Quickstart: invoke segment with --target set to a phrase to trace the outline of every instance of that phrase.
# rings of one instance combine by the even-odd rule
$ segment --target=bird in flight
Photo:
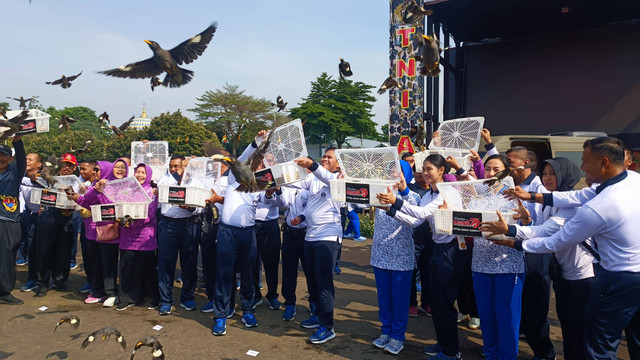
[[[118,330],[112,327],[108,326],[101,329],[95,331],[90,334],[83,342],[81,348],[84,349],[97,338],[101,336],[101,340],[104,340],[114,334],[117,342],[122,346],[122,348],[126,350],[126,341]]]
[[[82,70],[79,74],[67,77],[64,75],[59,79],[55,80],[51,82],[46,82],[46,84],[53,85],[59,85],[63,88],[66,89],[72,86],[71,82],[78,78],[82,73]]]
[[[339,74],[341,79],[345,78],[343,77],[348,77],[353,75],[349,62],[344,61],[344,59],[340,57],[339,70]]]

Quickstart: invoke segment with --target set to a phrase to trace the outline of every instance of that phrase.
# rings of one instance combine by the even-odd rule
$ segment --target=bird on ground
[[[153,336],[147,336],[137,342],[135,346],[131,355],[130,360],[133,360],[137,350],[144,346],[152,347],[152,357],[155,359],[164,360],[164,355],[163,348],[157,338]]]
[[[433,10],[429,9],[425,9],[425,7],[420,7],[415,3],[407,7],[402,21],[406,24],[412,24],[425,18],[425,16],[429,16],[433,14]]]
[[[76,315],[66,315],[59,320],[54,329],[54,333],[57,329],[58,327],[59,326],[64,323],[68,323],[74,329],[78,329],[79,326],[81,321]]]
[[[257,180],[254,174],[254,172],[258,170],[263,161],[265,153],[270,143],[271,134],[275,128],[275,126],[268,134],[265,140],[263,140],[253,154],[244,162],[238,161],[238,159],[230,156],[225,156],[221,154],[217,154],[210,157],[215,161],[219,161],[228,166],[240,186],[238,186],[237,191],[244,192],[257,192],[268,189],[272,182],[273,181],[265,180]]]
[[[523,166],[522,166],[514,168],[508,167],[504,170],[498,172],[491,178],[486,180],[485,182],[488,186],[492,186],[505,178],[510,175],[511,172],[515,170],[523,170],[526,168]]]
[[[21,130],[21,123],[25,121],[29,115],[29,111],[24,109],[21,113],[12,118],[8,120],[4,120],[0,119],[0,132],[2,132],[2,135],[0,135],[0,143],[8,139],[16,133]]]
[[[20,109],[26,109],[27,105],[27,102],[30,102],[35,99],[39,97],[40,96],[33,96],[30,98],[26,98],[26,99],[22,96],[21,96],[18,98],[7,97],[8,99],[18,101]]]
[[[64,74],[60,79],[50,82],[46,82],[46,84],[55,85],[59,85],[63,88],[66,89],[72,86],[71,82],[78,78],[82,73],[82,70],[79,74],[67,77]]]
[[[275,106],[277,106],[278,110],[278,112],[283,111],[284,111],[285,107],[287,106],[288,102],[284,102],[283,98],[279,95],[278,95]]]
[[[45,183],[35,180],[45,187],[53,187],[58,181],[53,177],[58,173],[59,165],[59,160],[55,155],[51,155],[43,164],[42,168],[40,172],[36,174],[36,177],[41,178],[45,181]]]
[[[156,41],[144,40],[149,46],[153,52],[153,57],[145,60],[133,63],[113,69],[98,72],[109,76],[138,79],[139,78],[152,78],[152,89],[160,84],[154,86],[153,78],[166,71],[166,75],[161,85],[172,87],[179,87],[188,83],[193,77],[193,71],[181,68],[177,65],[189,64],[198,58],[205,50],[208,44],[212,39],[217,28],[217,23],[213,22],[209,27],[199,34],[187,40],[170,50],[162,49]]]
[[[398,82],[394,77],[393,75],[390,75],[383,83],[377,92],[381,95],[387,90],[394,88],[399,87],[399,83]]]
[[[6,110],[7,111],[3,106],[0,106],[0,115],[2,115],[5,119],[9,119],[8,118],[6,114]]]
[[[163,84],[157,76],[153,76],[150,81],[151,89],[153,92],[154,90],[154,88],[163,85]]]
[[[83,148],[75,150],[73,147],[70,149],[70,153],[80,156],[84,155],[84,154],[91,149],[89,149],[89,145],[92,141],[91,140],[87,140],[84,145]]]
[[[126,350],[126,341],[118,330],[112,327],[108,326],[101,329],[95,331],[90,334],[82,343],[81,348],[84,349],[91,343],[99,337],[101,337],[101,340],[104,340],[112,335],[116,338],[117,342],[122,346],[122,348]]]
[[[59,120],[59,124],[58,126],[59,130],[70,131],[70,124],[77,122],[78,121],[64,114],[62,114]]]
[[[110,125],[110,119],[109,115],[106,111],[99,115],[98,120],[100,125],[104,125],[105,123],[109,123]]]
[[[415,56],[415,59],[423,63],[420,69],[420,73],[425,76],[430,76],[434,77],[438,76],[440,72],[439,65],[441,48],[439,46],[439,41],[434,33],[430,36],[422,34],[417,34],[417,37],[422,46],[422,55]]]
[[[348,77],[353,75],[349,62],[344,61],[344,59],[340,57],[339,70],[339,74],[341,79],[345,78],[343,77]]]
[[[135,115],[128,120],[120,126],[118,127],[111,125],[110,127],[117,136],[121,138],[124,136],[124,131],[130,126],[133,121],[135,117]]]

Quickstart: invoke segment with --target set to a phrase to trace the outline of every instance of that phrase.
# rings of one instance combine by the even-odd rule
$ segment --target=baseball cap
[[[7,155],[12,156],[12,148],[6,145],[0,145],[0,153]]]
[[[73,163],[71,164],[77,165],[77,161],[75,156],[71,154],[68,153],[63,155],[62,156],[59,161],[64,162]]]

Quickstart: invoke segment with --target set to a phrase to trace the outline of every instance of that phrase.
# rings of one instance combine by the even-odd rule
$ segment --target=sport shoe
[[[267,300],[269,304],[270,309],[274,310],[278,310],[280,309],[282,305],[280,301],[276,298],[270,300],[269,299]]]
[[[19,266],[23,266],[28,264],[28,261],[21,259],[20,259],[16,261],[16,265]]]
[[[245,327],[249,328],[256,327],[258,326],[258,322],[253,313],[244,313],[242,317],[242,321],[245,325]]]
[[[37,285],[36,281],[30,280],[32,281],[29,281],[24,285],[21,287],[21,291],[25,292],[32,291],[32,290],[37,289]]]
[[[38,286],[38,287],[35,291],[35,292],[34,296],[39,297],[45,297],[47,293],[47,287],[45,286]]]
[[[116,307],[116,311],[123,311],[131,307],[135,306],[135,303],[126,303],[122,302]]]
[[[474,330],[480,328],[480,319],[476,317],[472,317],[469,322],[468,324],[468,328]]]
[[[422,287],[420,282],[416,282],[416,291],[417,293],[421,293],[422,291]]]
[[[159,305],[159,300],[152,300],[148,306],[147,307],[148,310],[154,310],[158,309]]]
[[[424,349],[424,353],[429,356],[435,356],[440,353],[441,353],[441,349],[438,343],[435,344],[426,346]]]
[[[323,327],[319,327],[315,333],[309,337],[309,341],[313,344],[321,344],[326,342],[336,337],[336,332],[332,329],[328,329]]]
[[[177,276],[175,281],[180,284],[184,283],[183,282],[183,278],[182,275],[178,275],[180,276]]]
[[[385,351],[395,355],[399,354],[400,351],[404,348],[403,341],[397,340],[392,338],[384,348]]]
[[[164,304],[159,308],[158,313],[160,315],[167,315],[171,314],[172,309],[172,305],[166,304]]]
[[[209,302],[201,307],[201,312],[206,313],[213,312],[213,301],[209,301]]]
[[[190,311],[197,309],[197,306],[195,302],[196,301],[190,300],[183,302],[180,303],[180,307],[184,308],[185,310]]]
[[[70,270],[73,270],[77,268],[77,264],[73,262],[71,263],[70,264]]]
[[[357,238],[354,237],[353,240],[356,241],[360,242],[362,241],[366,241],[367,239],[366,237],[362,236],[361,236]]]
[[[92,290],[91,288],[91,284],[89,283],[87,283],[80,288],[77,290],[81,293],[88,293]]]
[[[467,314],[458,313],[457,320],[458,323],[461,323],[463,321],[469,321],[471,319],[469,315]]]
[[[418,307],[418,310],[424,313],[428,316],[431,317],[432,315],[431,311],[431,307],[429,306],[422,306]]]
[[[286,305],[285,308],[282,318],[285,321],[292,321],[294,318],[296,314],[296,306],[294,305]]]
[[[336,275],[340,275],[342,272],[339,266],[335,266],[334,271],[334,272]]]
[[[387,344],[389,343],[390,339],[391,339],[389,335],[385,334],[382,334],[376,339],[372,341],[372,344],[378,348],[383,349],[384,349]]]
[[[354,234],[352,233],[349,234],[343,233],[343,237],[344,239],[353,238],[354,236]]]
[[[214,326],[212,330],[212,334],[215,336],[221,336],[226,334],[226,318],[216,318],[215,321]]]
[[[20,305],[24,303],[24,301],[13,296],[14,295],[8,294],[7,295],[1,296],[0,297],[0,304],[13,305]]]
[[[409,309],[409,317],[418,317],[418,311],[416,306],[410,306]]]
[[[313,315],[308,319],[301,322],[301,326],[308,329],[319,328],[320,326],[319,321],[317,316]]]
[[[84,301],[85,304],[91,304],[105,301],[107,297],[97,298],[92,295],[89,295]]]
[[[451,356],[447,356],[441,352],[433,356],[429,357],[429,360],[462,360],[462,357],[460,352],[459,352],[455,355]]]
[[[239,280],[236,285],[236,289],[239,290],[240,290],[241,286],[241,282]]]
[[[256,309],[257,307],[263,303],[263,301],[261,297],[253,306],[252,309]]]
[[[119,303],[119,298],[116,296],[111,296],[113,297],[109,297],[104,301],[103,306],[104,307],[111,307]]]
[[[310,302],[309,305],[309,314],[310,316],[314,316],[317,309],[317,307],[315,303],[314,302]]]

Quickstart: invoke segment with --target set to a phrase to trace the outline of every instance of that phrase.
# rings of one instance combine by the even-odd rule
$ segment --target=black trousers
[[[523,287],[522,302],[521,330],[525,335],[527,342],[531,348],[535,356],[545,359],[555,359],[555,350],[550,338],[549,324],[547,319],[549,307],[551,286],[551,281],[549,275],[549,264],[551,260],[551,254],[528,254],[526,256],[526,280]]]
[[[420,271],[420,281],[422,289],[420,305],[424,308],[431,306],[430,294],[429,269],[429,262],[433,253],[434,243],[432,239],[429,227],[423,228],[427,233],[414,231],[413,239],[414,238],[415,253],[417,268],[413,272],[409,306],[417,306],[417,288],[416,286],[417,272]],[[429,225],[426,221],[425,224]]]
[[[285,225],[283,233],[282,252],[282,284],[281,288],[282,294],[285,300],[284,305],[296,305],[296,293],[298,270],[298,262],[302,264],[303,269],[306,275],[306,263],[304,259],[304,239],[306,235],[306,228],[302,229],[293,228]]]
[[[81,229],[80,236],[80,242],[82,259],[83,267],[85,272],[86,278],[87,283],[91,284],[91,280],[93,269],[93,265],[90,259],[90,253],[89,248],[90,250],[91,245],[95,244],[95,241],[88,240],[86,237],[86,232],[84,224],[84,220],[80,228]]]
[[[19,249],[17,255],[18,259],[27,260],[29,255],[32,244],[34,244],[35,226],[37,219],[38,212],[33,213],[29,208],[25,208],[25,210],[21,214],[20,222],[21,226],[21,237]]]
[[[336,238],[336,241],[304,241],[304,253],[307,270],[307,282],[309,293],[309,301],[315,303],[317,307],[316,314],[318,318],[320,326],[331,329],[334,323],[333,315],[335,304],[335,290],[333,280],[333,272],[338,250],[339,244]]]
[[[563,346],[564,358],[567,360],[581,360],[585,358],[584,353],[584,337],[583,333],[584,329],[583,320],[584,309],[594,281],[593,277],[585,279],[577,280],[567,280],[563,278],[553,281],[553,287],[556,298],[556,310],[561,326],[563,341]]]
[[[17,251],[20,243],[21,233],[21,227],[19,222],[13,222],[0,220],[0,296],[4,296],[10,294],[14,287],[16,282],[16,275],[15,264]]]
[[[281,240],[280,235],[280,228],[277,219],[267,221],[255,221],[255,225],[256,241],[258,258],[261,258],[264,269],[267,286],[267,291],[266,298],[270,300],[278,298],[278,269],[280,261]],[[262,296],[259,286],[259,277],[260,267],[257,260],[254,267],[254,284],[256,301],[260,300]]]
[[[457,322],[457,316],[458,312],[454,305],[461,286],[463,275],[471,267],[471,250],[459,250],[457,239],[444,244],[435,243],[430,264],[430,286],[432,314],[437,340],[443,353],[448,356],[454,356],[460,351],[459,346]]]
[[[37,260],[38,286],[44,287],[48,287],[52,279],[55,286],[60,288],[64,288],[70,272],[70,254],[73,237],[73,226],[71,213],[67,211],[51,207],[37,215],[36,232]]]
[[[95,241],[90,248],[90,258],[94,261],[93,272],[93,276],[90,280],[92,287],[92,296],[97,298],[108,297],[112,297],[117,295],[117,284],[118,262],[119,249],[118,244],[106,243]]]
[[[31,245],[29,246],[28,257],[28,274],[27,281],[32,281],[36,282],[38,278],[37,255],[37,242],[36,225],[37,221],[38,213],[31,213],[32,218],[31,223],[29,230],[31,233]]]
[[[477,307],[473,285],[473,278],[470,266],[463,275],[459,293],[457,298],[458,308],[459,312],[463,314],[467,314],[471,317],[479,317],[478,309]],[[466,251],[472,252],[472,248],[470,248]]]
[[[215,293],[216,267],[217,262],[216,258],[217,254],[217,244],[216,244],[218,228],[218,224],[213,224],[207,230],[202,232],[200,242],[200,246],[203,270],[203,275],[206,289],[206,294],[209,301],[213,301]],[[235,284],[233,284],[233,288],[235,289]]]
[[[129,250],[120,249],[120,259],[119,263],[120,277],[120,298],[123,303],[139,303],[143,301],[146,296],[151,297],[151,303],[154,304],[158,303],[160,298],[157,279],[157,251]]]
[[[224,318],[230,313],[232,300],[231,295],[232,287],[235,288],[235,266],[237,262],[241,275],[241,287],[242,309],[245,314],[254,313],[253,306],[255,303],[254,268],[257,261],[257,254],[255,232],[254,227],[240,228],[221,223],[218,229],[217,246],[216,269],[215,291],[214,298],[214,318]]]

